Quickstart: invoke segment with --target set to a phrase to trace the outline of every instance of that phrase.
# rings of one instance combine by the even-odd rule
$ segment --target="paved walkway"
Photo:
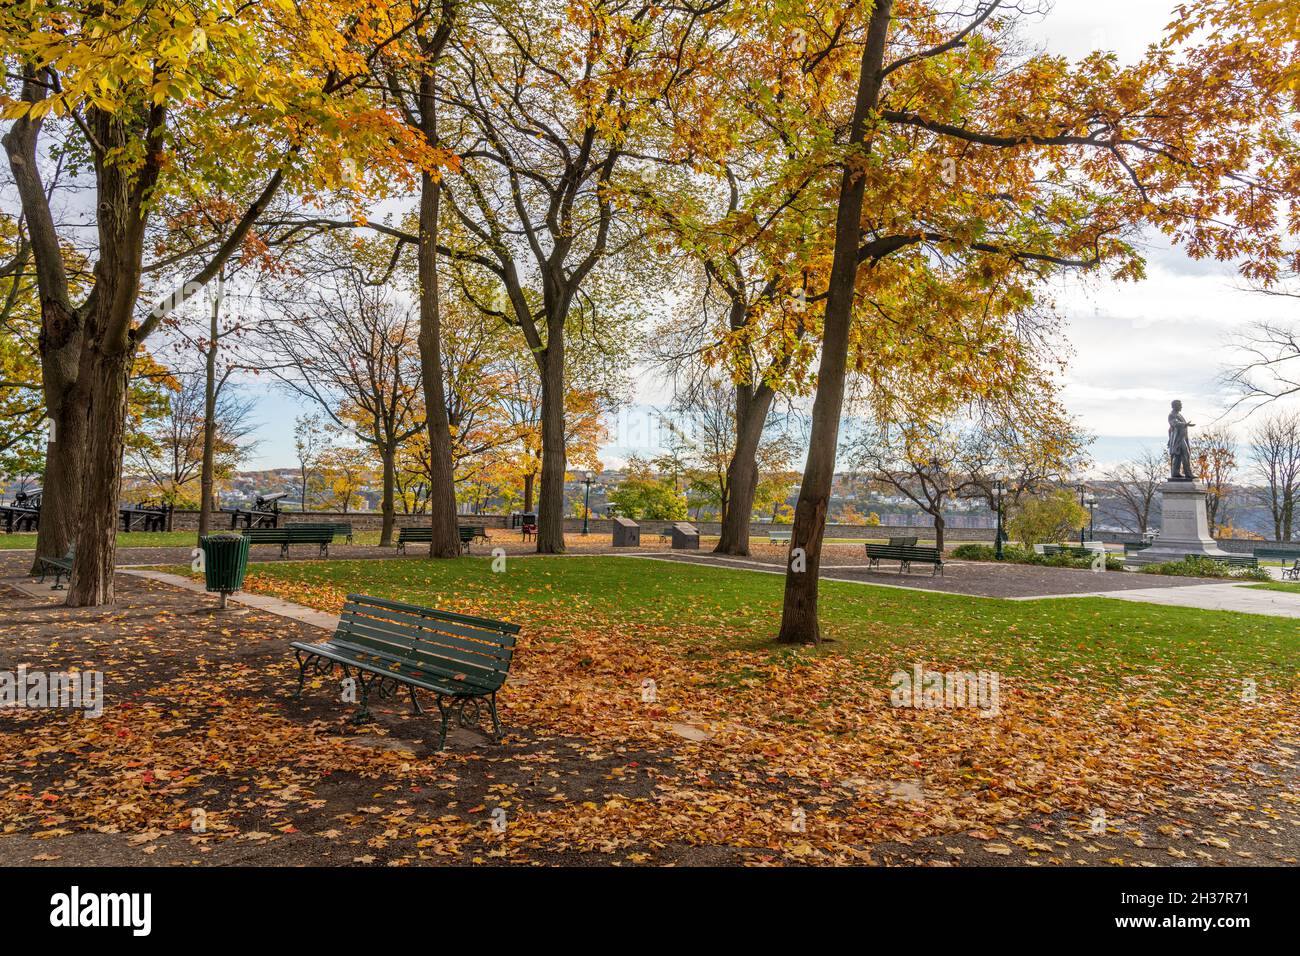
[[[1250,584],[1171,576],[1144,575],[1133,572],[1093,572],[1068,569],[981,562],[945,562],[946,576],[932,577],[928,572],[899,575],[897,571],[869,570],[862,566],[844,565],[821,568],[821,579],[909,589],[961,594],[965,596],[1025,601],[1080,597],[1103,597],[1129,601],[1284,617],[1300,617],[1300,594],[1252,588]],[[628,554],[624,556],[653,560],[673,560],[784,575],[784,569],[767,561],[705,554],[680,552],[672,554]]]
[[[1252,588],[1247,585],[1232,582],[1172,589],[1137,589],[1118,592],[1100,593],[1095,596],[1121,600],[1213,610],[1218,610],[1274,616],[1300,618],[1300,593],[1283,592]]]
[[[337,615],[316,610],[271,596],[245,592],[230,594],[227,601],[267,612],[332,632],[336,629],[339,619]],[[147,570],[119,569],[119,573],[155,581],[211,597],[214,603],[218,600],[218,595],[208,593],[203,583],[174,574]]]

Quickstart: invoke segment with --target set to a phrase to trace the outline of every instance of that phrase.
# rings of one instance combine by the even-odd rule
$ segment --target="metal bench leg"
[[[359,725],[373,722],[375,718],[369,711],[368,702],[369,685],[372,681],[367,681],[365,671],[359,670],[357,680],[361,690],[360,710],[348,722]]]
[[[441,717],[441,722],[439,738],[437,749],[441,750],[445,748],[449,707],[444,698],[440,694],[437,698],[437,703]]]
[[[294,699],[300,699],[303,689],[305,681],[305,675],[306,659],[300,649],[295,649],[295,656],[299,664],[300,672],[297,691],[294,695]]]
[[[281,558],[283,559],[287,558],[288,554],[288,543],[281,544]]]
[[[419,703],[416,696],[414,685],[408,685],[409,692],[414,714],[419,715],[423,715],[425,712]]]
[[[493,724],[493,739],[494,743],[500,744],[502,737],[502,730],[498,715],[494,692],[489,699],[489,709]]]

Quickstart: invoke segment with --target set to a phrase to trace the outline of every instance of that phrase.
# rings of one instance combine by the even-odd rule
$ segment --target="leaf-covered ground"
[[[43,711],[11,711],[0,718],[0,859],[12,862],[69,856],[103,862],[520,862],[712,863],[817,862],[1282,862],[1296,858],[1297,629],[1293,621],[1091,599],[1014,602],[826,583],[823,614],[832,642],[815,651],[771,645],[781,580],[766,574],[615,558],[512,558],[505,573],[492,573],[489,560],[289,563],[254,567],[247,587],[327,610],[354,590],[518,621],[523,637],[501,705],[508,736],[499,748],[464,730],[439,754],[428,749],[433,723],[394,706],[361,731],[348,726],[336,686],[320,680],[297,702],[288,698],[296,672],[286,642],[324,634],[259,612],[212,613],[210,600],[126,577],[114,611],[71,611],[5,592],[0,667],[101,668],[107,675],[109,703],[100,720]],[[999,712],[891,707],[889,675],[919,664],[930,670],[990,670],[1000,674]],[[655,681],[654,701],[643,700],[645,679]]]

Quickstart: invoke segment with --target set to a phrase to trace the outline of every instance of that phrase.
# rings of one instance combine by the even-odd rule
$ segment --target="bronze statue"
[[[1186,421],[1182,414],[1182,402],[1174,399],[1168,419],[1168,451],[1171,463],[1171,481],[1194,481],[1191,471],[1191,453],[1189,429],[1195,425]]]

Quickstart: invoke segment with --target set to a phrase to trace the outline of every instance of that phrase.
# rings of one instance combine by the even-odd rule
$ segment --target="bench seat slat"
[[[310,644],[295,642],[290,647],[344,664],[361,668],[373,673],[389,675],[433,692],[456,696],[477,696],[485,691],[489,693],[499,687],[483,687],[413,668],[403,661],[387,661],[403,669],[397,670],[384,665],[385,659],[362,652],[357,652],[345,645],[327,644]]]
[[[402,648],[391,645],[372,645],[363,639],[359,640],[356,635],[339,633],[330,639],[330,644],[337,647],[350,649],[354,653],[370,656],[383,664],[386,670],[393,672],[409,671],[434,675],[451,680],[461,687],[470,686],[489,692],[499,688],[504,681],[506,671],[485,668],[439,657],[434,655],[415,655],[404,653]]]
[[[511,646],[492,638],[498,635],[454,624],[425,621],[408,622],[406,615],[371,616],[346,608],[340,618],[340,626],[360,626],[380,629],[399,636],[409,636],[416,640],[433,642],[460,649],[473,656],[508,661],[512,653]]]

